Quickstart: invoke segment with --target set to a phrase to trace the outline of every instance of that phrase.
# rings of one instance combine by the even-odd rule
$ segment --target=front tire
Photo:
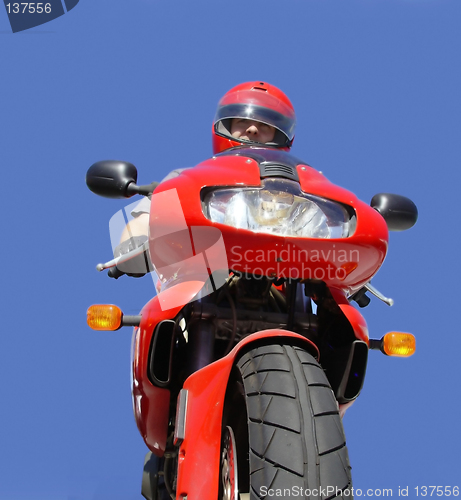
[[[241,356],[235,367],[234,378],[229,387],[224,418],[234,430],[238,452],[237,464],[239,476],[240,494],[249,493],[250,500],[260,500],[273,497],[288,497],[328,499],[352,499],[350,467],[343,428],[336,400],[323,370],[310,354],[298,347],[287,345],[268,345],[254,348]],[[240,400],[245,402],[247,425],[242,426],[237,416]],[[243,415],[240,407],[239,416]]]

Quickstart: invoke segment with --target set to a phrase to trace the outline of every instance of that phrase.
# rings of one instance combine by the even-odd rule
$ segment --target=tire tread
[[[249,437],[250,481],[251,485],[250,499],[265,500],[260,494],[260,487],[282,489],[296,487],[306,489],[319,489],[322,494],[328,485],[338,491],[351,488],[352,484],[346,442],[338,406],[323,369],[311,355],[299,347],[277,344],[254,348],[242,356],[237,364],[243,380],[248,415]],[[317,498],[324,500],[344,497],[334,493],[330,495],[321,494]]]

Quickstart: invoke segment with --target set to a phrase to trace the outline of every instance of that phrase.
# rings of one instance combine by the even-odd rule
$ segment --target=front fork
[[[188,376],[213,362],[214,358],[214,351],[215,333],[213,324],[209,321],[195,321],[188,329],[188,344],[187,366],[186,368]]]

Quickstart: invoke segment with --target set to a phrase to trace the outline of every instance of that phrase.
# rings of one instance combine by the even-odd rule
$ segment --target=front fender
[[[222,418],[225,395],[231,370],[242,349],[252,343],[273,338],[275,343],[292,339],[305,344],[307,349],[318,351],[316,346],[303,336],[284,330],[266,330],[251,335],[242,340],[228,355],[194,373],[185,381],[184,388],[187,392],[187,403],[185,421],[185,436],[179,450],[178,469],[177,498],[182,500],[186,495],[188,500],[214,500],[218,498]]]

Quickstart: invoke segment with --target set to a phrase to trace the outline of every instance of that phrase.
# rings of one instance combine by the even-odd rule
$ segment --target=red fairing
[[[132,349],[132,386],[133,408],[136,422],[140,433],[149,449],[158,456],[162,456],[166,446],[170,397],[170,390],[154,386],[148,377],[148,367],[149,353],[155,328],[160,321],[167,319],[174,318],[181,308],[193,298],[203,286],[203,282],[196,281],[178,284],[150,300],[141,311],[142,319],[139,328],[134,329]],[[175,295],[176,301],[171,301],[171,295]],[[174,303],[175,307],[167,307]]]
[[[388,229],[382,216],[368,205],[362,202],[352,193],[331,183],[320,173],[306,164],[296,166],[303,192],[338,202],[354,209],[356,216],[355,232],[350,237],[336,238],[314,238],[288,237],[236,228],[211,221],[204,214],[201,198],[204,188],[229,187],[257,187],[261,185],[258,163],[254,159],[243,156],[217,156],[183,172],[180,176],[161,184],[153,196],[150,235],[150,250],[153,262],[161,268],[165,282],[178,272],[178,264],[187,261],[186,272],[190,275],[200,274],[200,267],[194,267],[193,258],[197,258],[199,251],[191,247],[189,227],[200,232],[201,251],[205,251],[209,260],[219,262],[219,254],[213,255],[213,250],[220,251],[219,245],[213,245],[221,236],[224,242],[229,269],[260,275],[306,279],[321,279],[330,287],[339,289],[349,294],[359,289],[371,279],[381,266],[386,256],[388,244]],[[180,210],[156,195],[163,193],[166,201],[168,193],[176,193],[180,201]]]

